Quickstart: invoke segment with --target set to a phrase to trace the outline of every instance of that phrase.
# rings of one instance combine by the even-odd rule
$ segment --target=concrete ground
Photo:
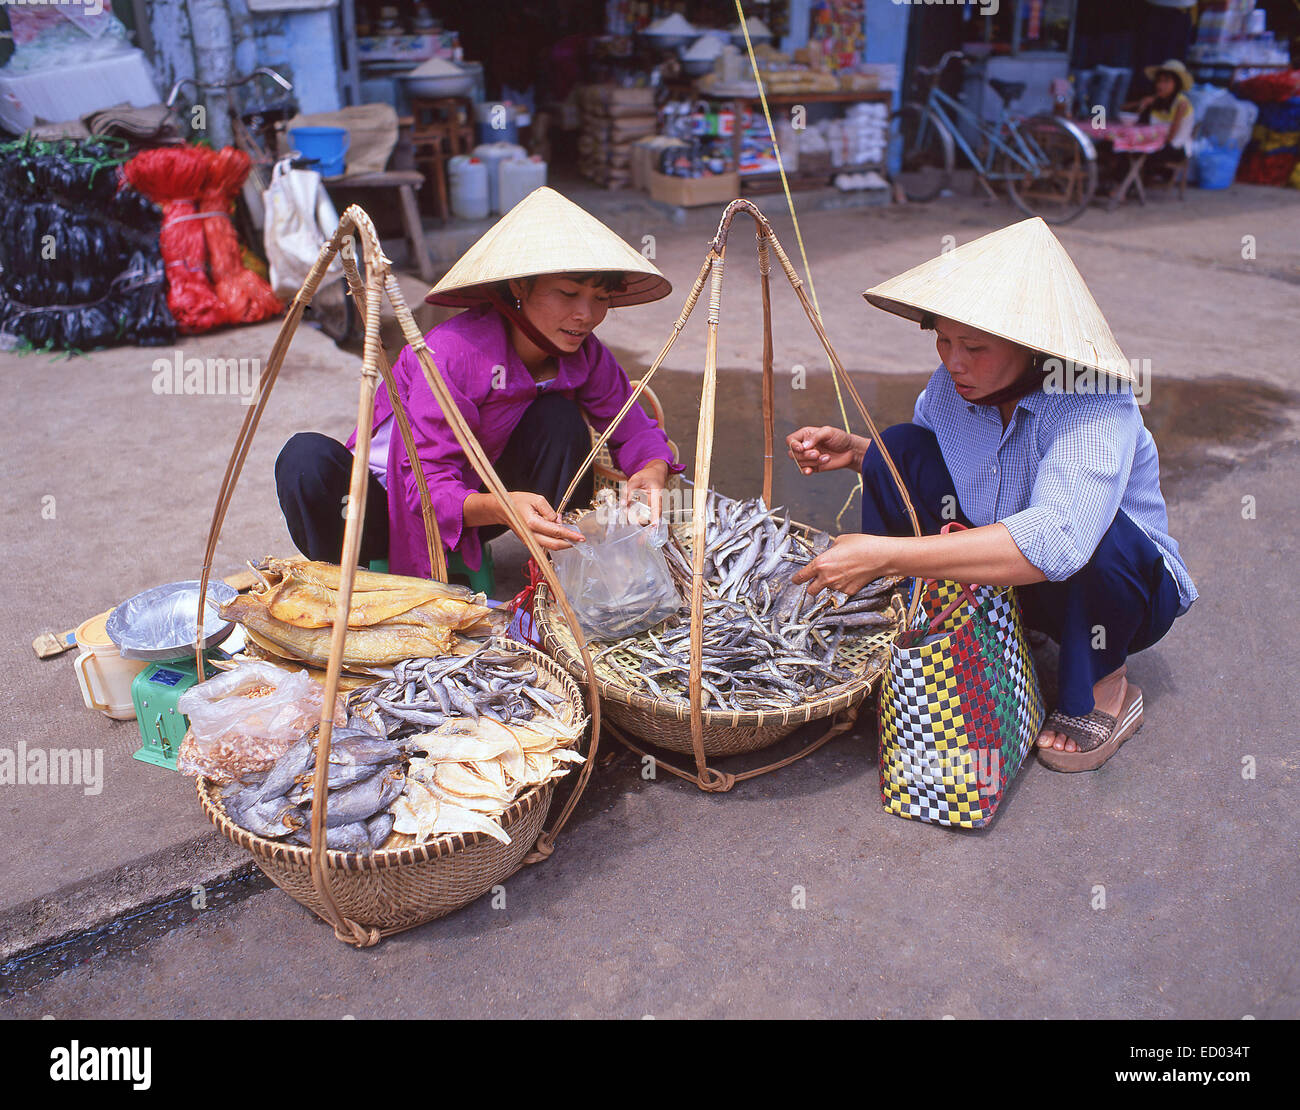
[[[5,994],[0,1013],[12,1016],[879,1016],[1298,1017],[1295,700],[1286,587],[1299,519],[1293,338],[1300,273],[1300,193],[1239,186],[1085,217],[1059,231],[1127,354],[1152,361],[1153,386],[1145,417],[1160,446],[1170,520],[1203,597],[1163,642],[1131,663],[1149,706],[1144,731],[1097,774],[1063,777],[1031,762],[988,831],[960,834],[887,816],[880,807],[870,720],[807,760],[714,797],[669,778],[647,783],[626,751],[601,768],[551,860],[509,879],[503,909],[483,899],[456,915],[357,953],[278,890],[188,915],[164,936]],[[1,744],[103,750],[104,788],[0,784],[0,959],[115,920],[169,895],[243,871],[248,857],[216,836],[197,808],[191,781],[133,760],[137,730],[84,709],[68,655],[41,662],[28,646],[38,632],[63,630],[151,585],[196,576],[223,466],[245,410],[236,397],[159,395],[153,388],[156,351],[122,347],[71,360],[0,355],[13,398],[0,415],[7,459],[3,665]],[[935,357],[930,336],[865,304],[861,289],[1018,217],[1012,209],[957,197],[926,207],[800,211],[805,248],[828,333],[881,426],[903,420]],[[290,551],[270,476],[276,451],[293,430],[315,429],[343,438],[354,423],[358,359],[304,325],[296,338],[231,507],[214,570],[228,574],[250,557]],[[715,485],[732,494],[756,493],[761,466],[758,293],[749,227],[733,231],[723,298]],[[599,332],[634,377],[657,353],[703,260],[718,213],[696,211],[683,220],[647,201],[615,195],[592,207],[632,243],[649,248],[676,288],[663,303],[613,312]],[[824,356],[783,280],[774,276],[778,433],[837,415]],[[706,309],[700,308],[654,382],[684,458],[693,461]],[[775,498],[808,522],[830,528],[852,482],[843,475],[810,480],[778,464]],[[266,358],[277,323],[180,340],[182,357]],[[509,537],[496,545],[500,595],[516,587],[523,548]],[[805,268],[780,197],[760,200],[801,274]],[[402,279],[413,303],[423,287]],[[791,388],[802,365],[808,388]]]

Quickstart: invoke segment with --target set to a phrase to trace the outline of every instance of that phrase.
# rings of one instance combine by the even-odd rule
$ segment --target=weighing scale
[[[177,753],[188,726],[188,718],[177,709],[180,696],[198,683],[196,663],[192,655],[188,658],[150,665],[132,680],[131,693],[143,745],[132,754],[135,759],[175,771],[177,767]],[[213,677],[218,672],[205,654],[205,678]],[[218,656],[228,658],[225,652],[217,652]]]
[[[197,627],[198,580],[166,584],[146,591],[119,605],[108,618],[106,630],[123,657],[152,662],[132,680],[131,696],[143,745],[132,755],[137,760],[175,771],[178,751],[190,722],[178,709],[179,697],[199,682],[193,648]],[[236,591],[222,581],[209,582],[204,625],[204,679],[219,673],[211,661],[231,657],[217,646],[234,632],[234,622],[221,620],[215,608],[236,597]]]

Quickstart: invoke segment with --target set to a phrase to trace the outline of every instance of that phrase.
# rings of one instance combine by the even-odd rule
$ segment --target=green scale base
[[[143,745],[132,755],[135,759],[176,772],[178,751],[188,726],[188,720],[177,707],[180,696],[198,683],[196,664],[192,658],[151,664],[132,680],[132,700]],[[212,678],[218,671],[205,661],[205,678]]]

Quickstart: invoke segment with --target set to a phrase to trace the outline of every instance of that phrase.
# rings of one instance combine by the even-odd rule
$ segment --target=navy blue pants
[[[354,454],[339,442],[318,432],[295,433],[286,443],[276,461],[275,472],[279,500],[290,536],[300,552],[311,559],[337,563],[341,555],[345,522],[344,499],[349,490]],[[591,449],[591,435],[577,402],[559,393],[543,394],[526,409],[494,467],[507,490],[539,493],[554,507]],[[369,477],[360,554],[361,564],[389,557],[389,529],[387,493],[372,472]],[[588,468],[571,499],[574,507],[590,503],[594,490],[594,476]],[[508,530],[501,524],[480,528],[480,539],[485,543]]]
[[[1017,587],[1026,627],[1046,634],[1060,645],[1058,709],[1068,715],[1085,715],[1094,709],[1093,686],[1124,663],[1128,656],[1159,641],[1171,627],[1180,603],[1177,585],[1154,542],[1121,510],[1107,530],[1089,562],[1069,579]],[[933,432],[910,422],[888,428],[882,436],[911,496],[922,532],[935,535],[952,520],[971,526],[961,510],[950,475]],[[906,537],[914,534],[899,493],[874,443],[863,460],[862,533]]]

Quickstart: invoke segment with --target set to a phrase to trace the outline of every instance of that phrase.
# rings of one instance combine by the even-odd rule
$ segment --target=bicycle
[[[1023,117],[1010,114],[1010,105],[1025,93],[1026,83],[990,79],[989,85],[1003,101],[996,120],[989,123],[938,87],[938,79],[953,60],[971,61],[962,51],[948,51],[933,68],[918,67],[916,76],[925,101],[907,101],[891,116],[890,165],[900,167],[893,178],[909,202],[924,203],[934,200],[950,183],[959,149],[975,170],[979,182],[990,197],[996,195],[989,182],[1005,182],[1011,201],[1029,216],[1039,216],[1051,225],[1076,219],[1089,206],[1097,189],[1097,154],[1091,139],[1071,121],[1050,115]],[[963,129],[979,137],[979,154],[969,143]]]
[[[247,75],[222,82],[201,82],[194,78],[182,78],[172,86],[165,103],[184,127],[184,118],[175,107],[186,85],[193,87],[195,102],[206,91],[223,97],[227,123],[235,146],[250,156],[251,166],[234,219],[244,242],[257,245],[260,256],[264,222],[263,201],[270,175],[285,146],[284,126],[299,112],[291,83],[275,70],[261,65]],[[317,325],[339,347],[357,337],[358,318],[343,278],[322,282],[306,312],[308,321]],[[294,161],[295,169],[308,165],[307,161]],[[260,89],[255,83],[261,77],[267,84]],[[194,133],[205,137],[206,127]]]

